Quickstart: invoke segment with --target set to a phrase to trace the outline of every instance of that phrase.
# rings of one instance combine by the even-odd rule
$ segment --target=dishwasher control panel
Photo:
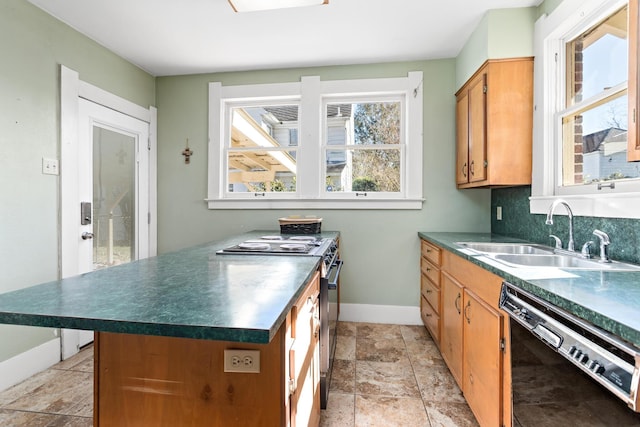
[[[511,319],[517,322],[546,344],[626,403],[633,410],[638,411],[636,400],[640,378],[640,350],[603,330],[531,294],[505,282],[502,287],[499,304],[500,308],[508,313]]]

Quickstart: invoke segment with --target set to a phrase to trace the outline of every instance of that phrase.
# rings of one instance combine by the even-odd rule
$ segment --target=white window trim
[[[530,199],[530,212],[534,214],[546,214],[554,200],[561,198],[569,203],[575,215],[615,218],[640,218],[640,194],[637,183],[616,182],[616,189],[622,189],[626,186],[634,186],[627,192],[611,192],[605,187],[596,194],[555,194],[555,177],[559,175],[557,157],[559,147],[554,145],[553,141],[560,137],[560,130],[555,119],[555,112],[563,108],[561,97],[555,96],[557,92],[562,90],[563,84],[555,78],[556,54],[558,63],[562,63],[565,55],[563,39],[569,34],[579,34],[584,22],[599,16],[604,17],[627,4],[627,0],[564,0],[550,15],[542,17],[536,22],[534,40],[534,117],[532,195]]]
[[[323,81],[317,76],[303,76],[301,82],[235,86],[224,86],[219,82],[209,82],[209,133],[208,196],[206,200],[210,209],[302,209],[311,208],[334,209],[421,209],[424,200],[422,196],[422,156],[423,134],[422,130],[423,106],[422,72],[409,72],[407,77],[393,78]],[[327,98],[333,99],[362,93],[389,94],[402,93],[405,99],[405,130],[406,139],[404,176],[405,192],[403,196],[385,197],[385,193],[369,196],[365,199],[355,199],[353,195],[325,192],[321,181],[323,174],[319,173],[314,174],[298,185],[296,198],[283,198],[271,197],[258,200],[245,198],[241,199],[225,197],[223,185],[226,170],[223,153],[225,102],[243,99],[299,99],[300,103],[300,141],[311,140],[317,143],[310,144],[302,142],[298,147],[298,168],[320,172],[320,161],[323,157],[323,100]],[[315,150],[311,155],[308,150]]]

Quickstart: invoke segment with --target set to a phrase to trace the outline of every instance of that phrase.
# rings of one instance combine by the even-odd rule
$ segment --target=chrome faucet
[[[600,240],[600,262],[607,263],[611,262],[608,255],[608,247],[611,242],[608,234],[597,229],[593,231],[593,235],[597,236]]]
[[[556,199],[552,204],[549,209],[545,223],[547,225],[553,225],[553,214],[555,210],[558,205],[563,205],[566,209],[568,214],[569,226],[569,239],[567,247],[567,251],[575,251],[575,246],[573,230],[573,214],[571,209],[567,202],[561,199]]]

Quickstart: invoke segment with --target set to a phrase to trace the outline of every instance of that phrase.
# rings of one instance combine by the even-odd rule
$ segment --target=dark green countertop
[[[283,323],[287,314],[319,266],[320,256],[267,256],[217,255],[216,251],[251,238],[280,233],[272,231],[255,231],[220,241],[197,246],[61,280],[0,294],[0,323],[153,335],[259,343],[268,343]],[[322,232],[323,237],[337,238],[338,232]]]
[[[418,232],[419,237],[438,245],[501,277],[507,281],[609,332],[619,336],[640,348],[640,272],[615,272],[584,270],[574,270],[555,268],[512,268],[489,258],[464,248],[455,242],[523,242],[522,240],[486,233]]]

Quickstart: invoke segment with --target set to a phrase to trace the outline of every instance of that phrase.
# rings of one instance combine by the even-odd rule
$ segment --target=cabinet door
[[[487,180],[486,167],[486,95],[486,73],[482,73],[471,84],[468,91],[469,103],[469,131],[469,182],[475,182]]]
[[[503,319],[500,313],[485,303],[471,291],[464,289],[464,321],[464,368],[463,390],[466,399],[480,425],[487,426],[497,426],[502,425],[502,379],[503,355],[501,347],[501,339],[503,335]]]
[[[467,91],[464,91],[458,95],[457,99],[456,114],[456,172],[456,180],[457,184],[465,184],[469,182],[469,177],[468,173],[469,167],[469,134],[468,109],[469,107]]]
[[[320,417],[319,380],[319,275],[317,271],[310,284],[291,310],[291,347],[289,353],[289,373],[288,380],[291,388],[290,411],[290,427],[318,426]]]
[[[445,273],[442,273],[442,279],[441,292],[442,296],[441,319],[441,351],[444,358],[458,385],[462,388],[463,329],[462,320],[463,296],[463,287],[454,279]]]

